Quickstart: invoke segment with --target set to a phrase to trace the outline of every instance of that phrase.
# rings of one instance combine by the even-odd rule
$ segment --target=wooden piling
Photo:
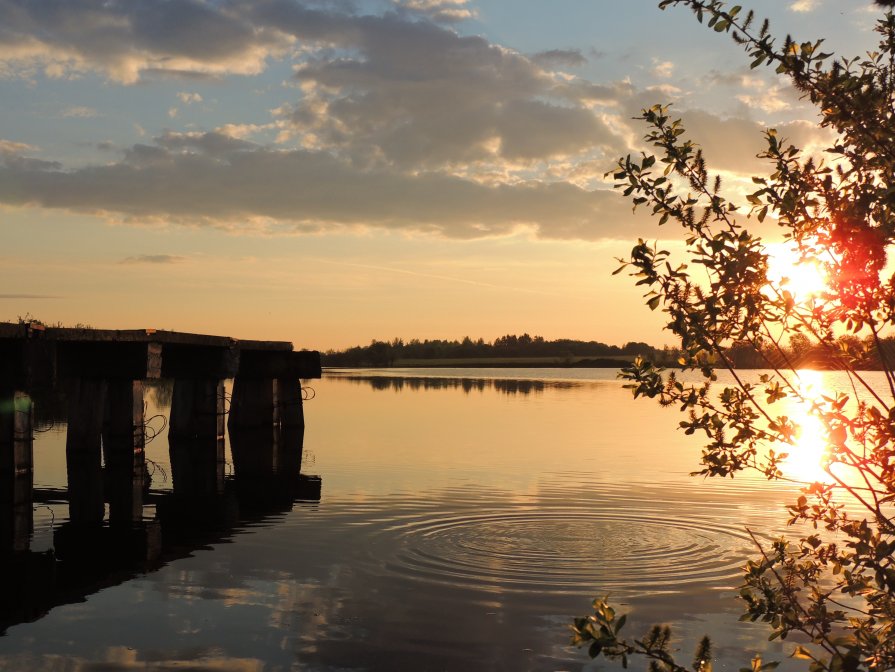
[[[92,524],[101,523],[104,517],[104,507],[101,446],[107,384],[103,379],[75,378],[68,381],[68,412],[66,444],[70,520],[76,524]]]
[[[267,487],[282,480],[289,481],[298,478],[301,465],[303,430],[285,430],[277,427],[274,431],[264,428],[262,429],[230,431],[230,445],[236,479],[243,484],[262,483]]]
[[[142,520],[144,480],[146,475],[143,382],[139,380],[116,379],[107,381],[102,436],[102,442],[106,473],[105,486],[110,508],[109,515],[110,524],[131,523]]]
[[[276,399],[279,412],[279,420],[282,427],[292,430],[303,429],[305,425],[303,409],[303,400],[301,384],[300,380],[289,378],[279,378],[275,379],[276,387]]]
[[[33,527],[33,405],[29,396],[23,392],[7,388],[4,392],[0,392],[0,552],[28,550]]]
[[[18,508],[29,513],[27,527],[23,516],[13,527],[30,530],[30,504],[19,506],[33,498],[30,398],[18,392],[64,380],[67,387],[67,431],[66,446],[70,518],[73,525],[102,523],[104,516],[104,489],[108,494],[111,522],[134,522],[142,516],[142,494],[146,484],[142,380],[164,378],[175,380],[170,439],[175,491],[198,494],[221,493],[224,477],[224,419],[223,379],[235,378],[229,421],[235,460],[246,473],[297,475],[300,468],[304,421],[300,379],[321,377],[319,352],[294,351],[291,343],[283,341],[256,341],[151,329],[119,330],[44,327],[38,324],[0,324],[0,408],[26,404],[29,413],[0,412],[0,475],[2,503],[15,501]],[[15,427],[27,416],[26,431]],[[105,489],[102,466],[104,453],[106,465]]]
[[[169,448],[175,494],[190,497],[219,495],[223,490],[225,462],[225,393],[223,380],[206,379],[202,380],[176,379],[174,386],[169,427]]]
[[[300,473],[303,450],[303,443],[305,424],[303,409],[303,395],[300,380],[292,378],[278,378],[276,382],[277,394],[277,404],[279,411],[279,426],[277,452],[277,470],[281,475],[296,476]]]
[[[30,397],[27,393],[11,389],[0,392],[0,471],[13,473],[17,475],[30,474],[33,470],[33,405]]]
[[[235,379],[228,423],[235,470],[243,476],[260,476],[265,474],[298,475],[301,463],[304,425],[301,384],[297,378],[288,377],[266,378],[256,378],[249,375],[240,375]]]
[[[237,375],[234,381],[230,409],[227,425],[231,433],[249,430],[272,429],[277,422],[276,387],[273,378],[255,378]]]

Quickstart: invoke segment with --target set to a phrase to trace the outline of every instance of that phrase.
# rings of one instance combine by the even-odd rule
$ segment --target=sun
[[[787,269],[780,282],[795,296],[802,299],[816,297],[827,289],[827,276],[819,264],[811,261],[801,261]]]
[[[816,261],[801,258],[797,250],[785,245],[769,245],[767,250],[769,266],[768,271],[768,279],[773,283],[790,292],[797,301],[809,301],[829,290],[828,277],[822,265]]]

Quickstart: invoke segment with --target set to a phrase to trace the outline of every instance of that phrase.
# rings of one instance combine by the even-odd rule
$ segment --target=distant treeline
[[[603,367],[620,366],[640,355],[660,365],[675,366],[682,358],[681,350],[669,347],[657,348],[643,342],[629,342],[622,346],[610,345],[602,342],[567,339],[548,340],[525,333],[520,336],[506,335],[489,342],[481,338],[474,340],[468,336],[460,340],[411,340],[373,341],[367,346],[356,346],[340,351],[329,350],[322,355],[322,365],[330,367],[374,367],[413,366],[442,363],[463,366],[494,366],[515,364],[522,366],[586,366]],[[835,348],[821,347],[802,334],[796,334],[787,345],[781,345],[768,341],[757,346],[750,343],[737,344],[724,354],[735,368],[798,367],[824,369],[840,369],[847,364],[858,369],[880,369],[885,359],[890,368],[895,366],[895,338],[883,338],[879,344],[847,335],[839,337]]]
[[[549,341],[540,336],[525,335],[506,335],[489,342],[481,338],[474,340],[468,336],[460,340],[425,340],[413,339],[408,341],[398,338],[391,341],[372,341],[368,346],[357,346],[341,351],[327,351],[322,356],[323,365],[333,367],[358,367],[362,366],[385,367],[426,360],[474,360],[533,359],[552,360],[552,364],[567,365],[581,364],[581,360],[594,359],[615,360],[632,360],[639,355],[655,359],[664,353],[644,342],[630,342],[622,346],[609,345],[601,342],[561,339]]]
[[[872,336],[862,339],[853,335],[841,335],[836,340],[835,345],[821,345],[804,334],[798,333],[791,337],[786,346],[781,346],[770,341],[765,341],[757,346],[750,343],[741,343],[734,346],[726,352],[726,356],[736,368],[791,368],[842,369],[847,367],[860,370],[880,370],[885,363],[887,369],[895,368],[895,338],[890,337],[882,338],[877,342]]]

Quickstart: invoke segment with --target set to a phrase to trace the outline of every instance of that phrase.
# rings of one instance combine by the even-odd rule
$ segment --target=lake
[[[417,369],[335,372],[310,383],[302,464],[303,486],[282,496],[264,485],[229,482],[226,496],[200,511],[171,508],[168,448],[161,417],[151,421],[159,434],[147,447],[154,493],[145,509],[146,520],[161,519],[161,529],[147,525],[146,539],[160,534],[166,550],[154,563],[90,556],[61,573],[69,593],[52,597],[53,608],[21,613],[33,622],[11,622],[0,637],[0,670],[219,670],[602,670],[612,666],[568,645],[571,617],[587,614],[592,598],[607,595],[629,615],[627,630],[637,636],[653,622],[670,623],[680,638],[684,662],[703,633],[715,639],[716,669],[739,669],[756,652],[783,661],[786,655],[763,626],[737,622],[741,607],[735,598],[742,564],[754,553],[746,528],[774,535],[786,531],[784,502],[791,500],[795,486],[747,478],[705,480],[687,475],[698,467],[701,441],[676,430],[680,412],[630,397],[609,369]],[[66,502],[52,490],[66,487],[64,424],[40,425],[35,444],[35,488],[49,492],[35,508],[31,550],[35,556],[64,544],[84,550],[93,540],[65,538]],[[147,390],[148,415],[165,414],[169,396],[163,387]],[[835,374],[813,374],[816,384],[835,388],[844,384]],[[36,569],[33,590],[45,585]]]

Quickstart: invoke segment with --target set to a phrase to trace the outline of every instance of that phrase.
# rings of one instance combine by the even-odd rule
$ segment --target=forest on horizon
[[[644,342],[632,341],[620,346],[601,342],[570,339],[548,340],[541,336],[507,334],[492,341],[467,336],[460,340],[424,339],[409,339],[395,338],[390,341],[372,340],[368,346],[358,345],[342,350],[329,350],[321,354],[323,367],[377,367],[446,365],[469,366],[532,366],[617,367],[633,361],[638,355],[662,366],[678,366],[684,354],[679,348],[653,346]],[[882,361],[895,361],[895,337],[881,339],[879,344],[850,335],[842,335],[837,340],[837,348],[833,350],[814,345],[803,334],[795,334],[786,345],[767,341],[757,345],[743,342],[726,349],[725,355],[734,367],[747,369],[786,366],[821,369],[839,369],[846,362],[857,368],[871,370],[880,369]]]

